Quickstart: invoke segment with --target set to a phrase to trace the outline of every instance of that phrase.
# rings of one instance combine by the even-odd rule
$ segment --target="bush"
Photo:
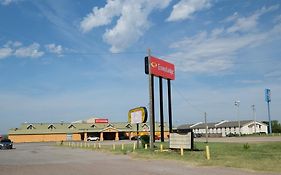
[[[145,147],[145,144],[149,145],[150,138],[149,135],[142,135],[140,138],[143,148]]]
[[[246,150],[248,150],[250,147],[251,146],[247,143],[243,145],[243,148]]]

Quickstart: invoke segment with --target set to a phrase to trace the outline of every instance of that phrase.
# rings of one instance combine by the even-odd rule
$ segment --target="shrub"
[[[143,148],[145,147],[145,144],[149,145],[150,138],[149,135],[142,135],[140,138]]]
[[[243,145],[244,150],[248,150],[250,147],[251,146],[247,143]]]

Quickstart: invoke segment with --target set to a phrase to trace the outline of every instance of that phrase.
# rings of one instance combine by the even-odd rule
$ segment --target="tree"
[[[278,120],[273,120],[271,121],[272,127],[272,133],[281,133],[281,125]],[[262,122],[266,124],[269,125],[269,122],[267,121],[264,121]]]

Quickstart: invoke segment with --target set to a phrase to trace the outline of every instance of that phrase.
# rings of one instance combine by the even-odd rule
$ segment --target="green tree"
[[[278,120],[273,120],[271,121],[272,129],[272,133],[281,133],[281,125]],[[269,122],[267,121],[264,121],[262,122],[266,124],[269,125]]]

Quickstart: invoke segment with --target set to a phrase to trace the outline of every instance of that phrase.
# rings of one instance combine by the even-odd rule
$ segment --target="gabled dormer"
[[[71,123],[68,127],[68,129],[76,129],[76,126],[72,124]]]
[[[132,126],[129,122],[125,127],[128,128],[132,128]]]
[[[114,127],[114,125],[110,123],[106,126],[109,127]]]
[[[51,123],[48,127],[48,129],[52,129],[50,130],[55,129],[57,128],[52,124]]]
[[[27,126],[27,130],[37,129],[31,124]]]
[[[94,123],[92,126],[91,124],[91,128],[96,128],[97,127]]]

